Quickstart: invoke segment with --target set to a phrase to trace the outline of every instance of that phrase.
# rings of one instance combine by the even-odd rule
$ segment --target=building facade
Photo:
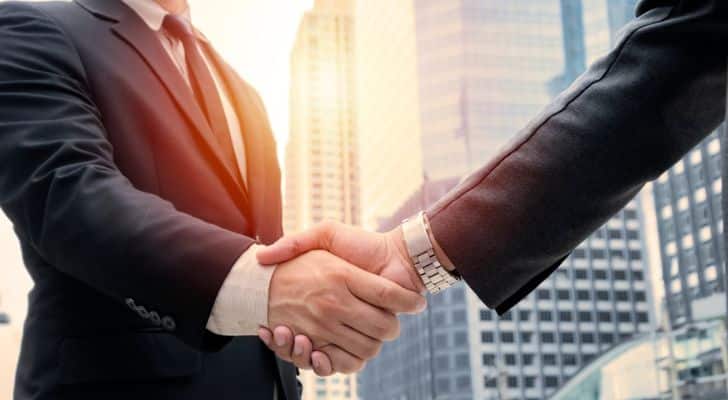
[[[615,344],[651,329],[651,297],[642,223],[640,199],[635,199],[576,249],[557,272],[505,316],[498,317],[464,286],[430,298],[430,309],[422,315],[403,317],[401,340],[386,345],[380,357],[372,361],[362,374],[360,392],[365,400],[492,399],[502,398],[537,399],[546,398],[585,365]],[[627,22],[635,1],[569,0],[503,2],[478,0],[457,2],[413,1],[415,28],[422,155],[423,185],[381,227],[386,228],[423,208],[443,188],[456,184],[446,177],[461,176],[486,161],[554,96],[618,41],[617,28]]]
[[[421,135],[416,58],[414,8],[414,1],[367,0],[357,2],[356,14],[357,94],[357,128],[360,133],[361,186],[362,224],[369,229],[376,229],[379,224],[379,218],[391,216],[395,211],[419,186],[423,180]]]
[[[360,221],[358,155],[358,143],[356,125],[356,101],[354,45],[355,26],[354,21],[354,0],[316,0],[313,9],[303,15],[291,56],[290,137],[286,150],[284,225],[286,232],[304,230],[323,220],[334,220],[349,224],[358,225]],[[336,375],[325,379],[316,377],[313,373],[303,371],[299,377],[303,384],[303,400],[349,400],[357,398],[357,376]]]
[[[725,250],[723,244],[721,157],[721,144],[719,136],[726,127],[722,126],[719,130],[704,140],[667,172],[662,175],[653,185],[663,271],[662,271],[666,302],[672,327],[677,328],[692,322],[695,302],[712,296],[725,297],[724,273],[725,267]],[[717,305],[726,304],[722,299]]]
[[[360,217],[359,200],[358,144],[355,123],[355,99],[354,18],[353,13],[354,1],[326,0],[317,0],[313,9],[305,14],[301,22],[291,57],[290,136],[286,151],[286,163],[284,225],[287,232],[302,230],[322,220],[334,220],[350,224],[359,224]]]

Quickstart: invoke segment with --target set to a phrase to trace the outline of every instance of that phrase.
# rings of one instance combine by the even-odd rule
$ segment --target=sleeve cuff
[[[260,326],[268,326],[268,300],[270,281],[275,270],[275,266],[263,266],[257,262],[256,253],[263,246],[253,245],[238,259],[225,280],[218,294],[207,324],[207,329],[216,334],[226,336],[255,336]]]

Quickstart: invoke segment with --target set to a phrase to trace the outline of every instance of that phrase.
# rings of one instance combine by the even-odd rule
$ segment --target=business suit
[[[235,260],[257,240],[269,244],[281,235],[280,177],[273,140],[263,106],[255,91],[239,78],[211,48],[207,48],[232,95],[245,139],[248,182],[242,185],[223,155],[197,102],[151,32],[132,11],[118,1],[80,0],[73,3],[5,3],[0,6],[0,204],[18,234],[26,265],[35,283],[30,299],[16,383],[15,399],[156,398],[195,399],[203,397],[269,400],[277,378],[287,399],[298,398],[294,367],[277,359],[254,338],[223,338],[204,329],[219,290]]]
[[[613,51],[597,62],[526,127],[505,150],[428,210],[434,236],[467,282],[486,304],[503,314],[549,276],[578,244],[635,196],[646,182],[655,179],[723,121],[726,110],[726,59],[728,51],[728,2],[721,0],[643,0],[636,9],[638,17],[624,29],[621,40]]]

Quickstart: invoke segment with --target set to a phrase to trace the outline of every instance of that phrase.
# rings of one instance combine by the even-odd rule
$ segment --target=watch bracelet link
[[[437,293],[452,286],[460,280],[459,276],[447,270],[436,256],[430,237],[426,219],[422,211],[416,217],[411,220],[405,220],[402,225],[405,242],[410,258],[414,265],[416,270],[427,290],[433,294]]]

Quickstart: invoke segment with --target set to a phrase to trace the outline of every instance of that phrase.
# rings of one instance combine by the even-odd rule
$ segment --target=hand
[[[422,293],[425,288],[410,261],[404,243],[401,231],[398,229],[385,234],[369,232],[361,229],[337,223],[329,222],[319,225],[308,231],[284,237],[273,245],[258,252],[258,260],[263,264],[276,264],[313,249],[321,249],[329,251],[361,268],[391,280],[404,287]],[[292,362],[300,368],[309,369],[313,366],[315,372],[322,377],[337,372],[342,372],[347,360],[342,359],[340,351],[333,345],[313,351],[313,344],[305,335],[296,335],[284,326],[278,326],[273,332],[263,329],[258,333],[262,340],[281,358]]]
[[[291,260],[279,264],[271,279],[269,295],[269,327],[285,326],[297,333],[303,333],[311,340],[311,346],[327,350],[331,356],[336,358],[340,371],[350,373],[361,369],[365,361],[377,355],[384,340],[391,340],[399,336],[399,323],[394,313],[403,312],[414,312],[424,308],[425,302],[423,297],[388,280],[362,270],[331,254],[323,251],[310,251]]]
[[[351,263],[360,268],[388,279],[403,287],[424,294],[425,287],[410,260],[405,246],[402,232],[400,228],[386,233],[377,233],[334,222],[324,222],[307,231],[286,236],[270,246],[260,250],[257,254],[258,261],[264,265],[276,264],[287,261],[307,252],[316,249],[325,250]]]

